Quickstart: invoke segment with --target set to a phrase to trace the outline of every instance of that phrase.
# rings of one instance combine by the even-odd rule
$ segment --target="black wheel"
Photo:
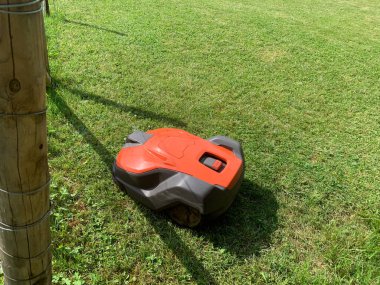
[[[202,220],[202,216],[200,212],[196,209],[186,205],[181,204],[169,209],[168,212],[170,217],[178,224],[182,226],[190,227],[190,228],[198,226],[201,222]]]

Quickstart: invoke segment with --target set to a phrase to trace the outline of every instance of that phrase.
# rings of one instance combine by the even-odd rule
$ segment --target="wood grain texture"
[[[47,154],[47,139],[46,114],[32,115],[1,115],[2,114],[25,114],[39,112],[46,109],[46,98],[45,94],[46,80],[46,42],[44,36],[44,31],[42,13],[28,15],[14,15],[0,14],[0,226],[0,256],[5,277],[5,284],[51,284],[51,262],[49,218],[48,213],[50,209],[48,182],[50,178],[48,169]],[[27,0],[0,0],[0,4],[29,2]],[[38,8],[37,4],[26,8],[11,9],[14,11],[31,10]]]

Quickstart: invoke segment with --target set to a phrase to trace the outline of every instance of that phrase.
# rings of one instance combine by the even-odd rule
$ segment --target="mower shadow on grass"
[[[176,233],[174,225],[169,222],[159,214],[157,215],[151,211],[140,206],[140,210],[144,215],[169,249],[176,255],[178,259],[191,275],[194,281],[199,285],[203,284],[214,285],[218,284],[211,274],[206,269],[202,263],[194,254],[191,250],[182,240],[180,236]],[[81,134],[83,138],[97,153],[107,167],[111,170],[114,157],[111,153],[96,137],[80,119],[69,106],[63,98],[56,93],[52,88],[49,92],[52,101],[59,110],[76,131]],[[75,89],[66,89],[71,92],[75,92]],[[61,89],[66,87],[60,85]]]
[[[215,221],[205,225],[197,230],[197,233],[211,241],[218,248],[223,249],[239,257],[245,258],[253,255],[260,256],[262,250],[270,247],[272,233],[277,229],[278,223],[277,213],[278,209],[278,204],[276,198],[271,190],[262,187],[250,181],[245,179],[242,184],[239,194],[231,207],[225,214]]]

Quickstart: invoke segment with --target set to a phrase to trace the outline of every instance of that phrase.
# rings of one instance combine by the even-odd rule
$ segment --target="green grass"
[[[50,164],[53,177],[52,194],[55,207],[52,224],[55,284],[380,284],[380,183],[379,176],[380,154],[380,5],[378,0],[291,0],[287,1],[229,0],[167,0],[163,1],[143,0],[72,1],[63,0],[52,3],[52,17],[46,19],[51,68],[55,86],[49,93],[49,124]],[[214,224],[197,230],[178,228],[162,215],[152,213],[121,193],[112,183],[110,167],[127,134],[135,130],[146,130],[161,127],[179,127],[206,138],[221,133],[243,142],[246,158],[246,177],[239,196],[227,214]]]

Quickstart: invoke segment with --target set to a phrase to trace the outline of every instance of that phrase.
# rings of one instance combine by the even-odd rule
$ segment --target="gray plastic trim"
[[[243,160],[243,153],[242,148],[240,143],[227,137],[223,136],[217,136],[210,138],[209,141],[214,144],[219,146],[223,146],[227,148],[232,150],[234,154],[242,160]]]
[[[128,140],[130,140],[126,142],[131,142],[131,141],[136,143],[143,144],[152,137],[154,136],[141,131],[136,131],[128,136]]]

